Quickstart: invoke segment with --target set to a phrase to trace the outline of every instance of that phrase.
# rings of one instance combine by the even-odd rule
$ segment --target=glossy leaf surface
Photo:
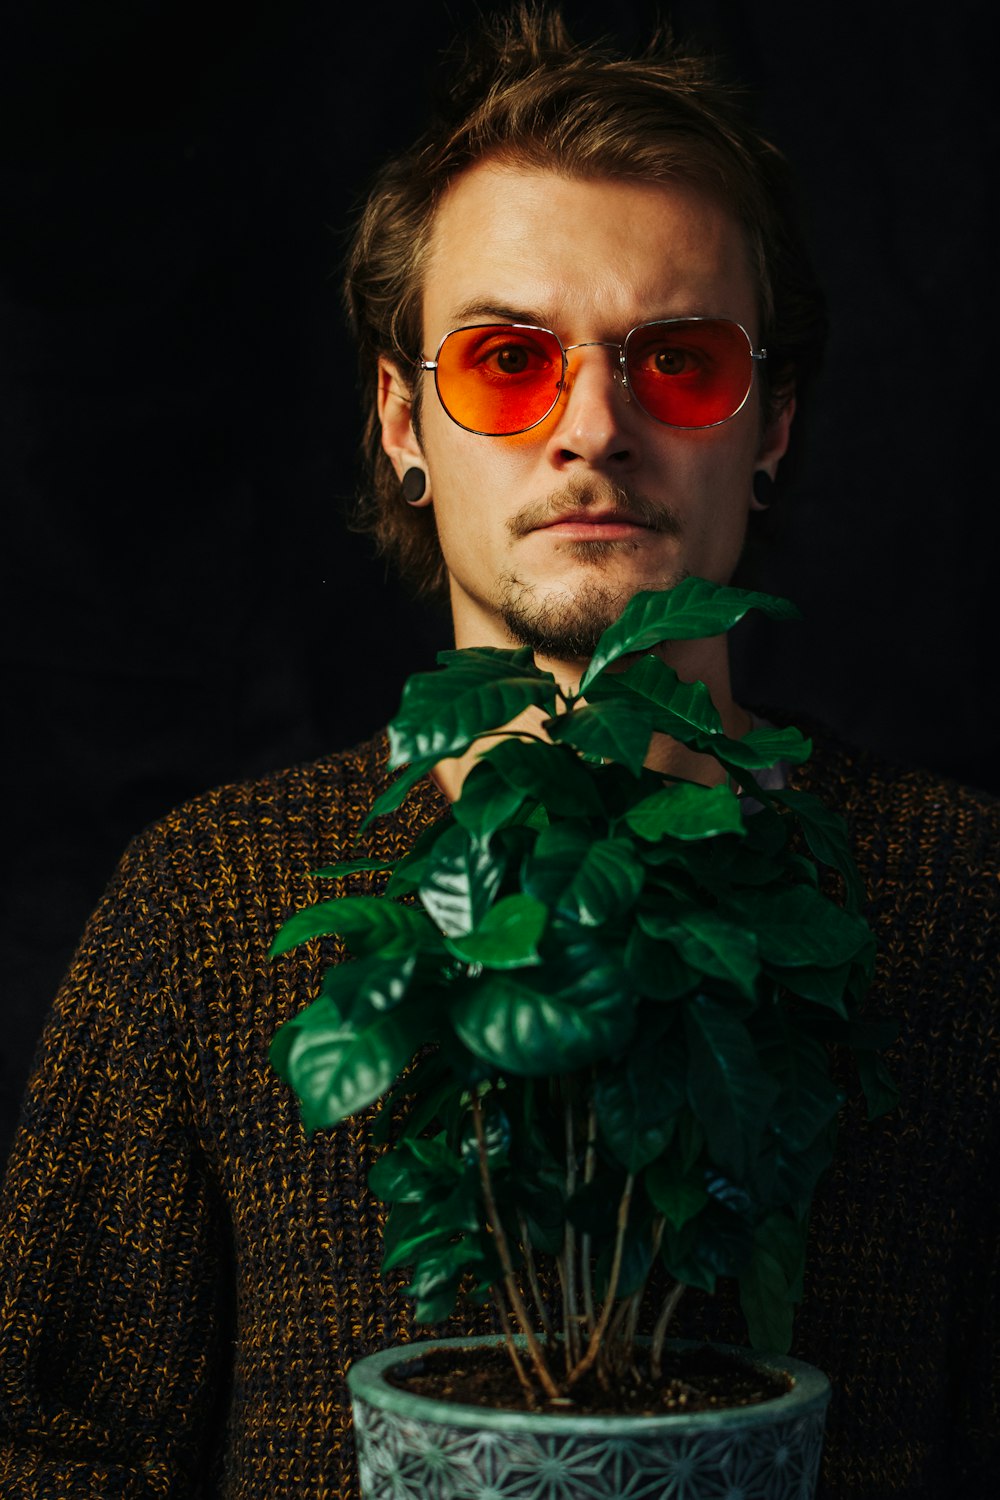
[[[451,1020],[457,1034],[473,1053],[497,1068],[520,1076],[537,1077],[568,1072],[595,1062],[629,1040],[634,1019],[629,1003],[614,999],[581,1005],[533,990],[502,974],[494,974],[473,983],[452,1007]]]
[[[433,861],[426,867],[417,889],[422,904],[444,934],[455,937],[472,931],[483,917],[497,893],[504,873],[505,862],[493,852],[491,845],[472,837],[461,827],[452,827],[435,845]]]
[[[731,1176],[741,1180],[747,1175],[770,1110],[778,1093],[778,1086],[762,1069],[746,1026],[724,1006],[706,996],[700,994],[687,1002],[685,1015],[692,1066],[688,1084],[688,1099],[705,1133],[708,1148],[715,1165]]]
[[[333,1126],[375,1101],[390,1086],[411,1057],[425,1029],[418,1013],[394,1010],[381,1014],[361,1032],[342,1021],[333,1008],[325,1009],[319,1001],[289,1025],[293,1028],[287,1048],[271,1054],[273,1063],[292,1086],[300,1102],[303,1123],[307,1131]]]
[[[595,759],[618,761],[637,777],[643,766],[653,730],[653,715],[642,703],[616,697],[608,700],[586,705],[560,717],[546,722],[546,729],[557,742],[573,746],[585,755]]]
[[[773,619],[795,619],[800,612],[788,601],[764,594],[722,586],[690,576],[671,590],[640,593],[629,602],[619,620],[603,633],[581,684],[582,693],[604,668],[624,655],[647,650],[664,641],[703,638],[725,633],[751,609],[756,609]]]
[[[741,839],[745,834],[745,824],[738,798],[726,787],[709,788],[689,783],[681,783],[665,788],[640,802],[626,814],[625,820],[629,827],[643,839],[654,842],[667,837],[687,841],[713,838],[723,834],[734,834]]]
[[[490,969],[508,969],[528,965],[537,965],[540,961],[538,946],[548,918],[547,906],[528,895],[518,893],[502,899],[488,909],[476,929],[462,937],[445,940],[448,950],[457,957],[468,962],[480,963]]]
[[[686,1098],[686,1060],[679,1046],[652,1045],[647,1043],[629,1054],[622,1063],[602,1072],[595,1084],[593,1093],[597,1122],[602,1137],[619,1163],[632,1173],[637,1173],[658,1157],[667,1145],[673,1132],[674,1118]]]
[[[463,753],[481,734],[500,729],[529,707],[538,706],[550,712],[555,708],[556,679],[534,667],[531,650],[524,648],[512,652],[487,647],[440,654],[438,659],[447,667],[446,671],[415,674],[406,683],[399,711],[389,726],[390,766],[395,767],[428,759],[434,761]]]
[[[585,926],[598,925],[630,909],[642,889],[644,870],[629,841],[621,839],[603,839],[594,841],[586,830],[576,825],[556,824],[540,833],[532,855],[526,862],[523,877],[525,890],[547,905],[574,918]]]

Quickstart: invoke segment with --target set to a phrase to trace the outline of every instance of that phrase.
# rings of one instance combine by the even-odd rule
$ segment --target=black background
[[[407,673],[431,664],[448,625],[412,605],[342,518],[356,481],[357,407],[353,359],[340,316],[338,264],[350,212],[377,162],[419,128],[445,43],[477,10],[458,0],[344,10],[325,0],[276,6],[95,0],[86,6],[37,0],[5,11],[0,34],[3,170],[0,248],[0,492],[2,496],[4,729],[0,1153],[5,1146],[35,1040],[57,980],[126,840],[161,812],[199,790],[353,742],[388,719]],[[780,535],[751,558],[746,581],[793,597],[807,615],[801,627],[740,627],[737,687],[743,698],[817,716],[857,743],[1000,790],[995,675],[997,293],[990,219],[998,133],[988,105],[987,5],[955,0],[930,23],[907,3],[836,5],[689,0],[671,7],[676,27],[726,55],[732,72],[759,93],[758,115],[798,168],[812,245],[830,300],[834,333]],[[566,6],[578,34],[641,41],[655,9],[617,2]]]

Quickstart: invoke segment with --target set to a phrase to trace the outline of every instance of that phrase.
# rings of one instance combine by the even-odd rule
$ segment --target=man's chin
[[[561,591],[540,595],[538,589],[509,575],[502,580],[497,609],[509,634],[520,645],[530,647],[536,656],[569,662],[585,662],[591,658],[604,631],[616,621],[631,598],[647,589],[674,587],[684,575],[680,573],[673,577],[627,584],[605,578],[584,580],[571,591]]]

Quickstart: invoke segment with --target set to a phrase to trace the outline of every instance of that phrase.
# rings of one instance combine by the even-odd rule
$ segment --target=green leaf
[[[672,944],[684,962],[701,975],[724,980],[733,985],[738,992],[752,999],[760,966],[754,932],[747,927],[730,922],[713,911],[692,908],[677,908],[670,913],[640,911],[638,922],[649,935]]]
[[[690,1172],[701,1156],[705,1148],[706,1137],[703,1129],[689,1106],[681,1111],[678,1122],[675,1143],[677,1159],[683,1171]]]
[[[594,1175],[591,1180],[580,1183],[566,1204],[566,1218],[579,1233],[590,1235],[595,1244],[614,1237],[616,1230],[616,1208],[621,1198],[625,1183],[625,1173],[612,1163],[606,1163],[598,1156]]]
[[[539,834],[533,853],[526,862],[523,877],[524,889],[548,906],[570,916],[587,926],[596,926],[622,914],[633,906],[642,888],[644,871],[629,841],[624,839],[603,839],[594,841],[589,831],[579,826],[562,823],[552,825]]]
[[[672,1275],[686,1284],[713,1291],[717,1276],[738,1276],[750,1262],[753,1248],[753,1228],[746,1219],[717,1204],[710,1199],[705,1208],[678,1229],[667,1223],[664,1239],[663,1259]]]
[[[362,823],[360,828],[362,832],[375,820],[397,809],[405,799],[412,787],[432,769],[439,757],[430,755],[419,758],[405,767],[376,799]]]
[[[860,1051],[857,1057],[859,1076],[867,1103],[868,1119],[871,1120],[895,1108],[900,1101],[900,1093],[893,1081],[883,1060],[871,1051]]]
[[[804,966],[831,968],[847,963],[871,943],[871,933],[866,922],[858,916],[844,911],[811,886],[799,885],[789,888],[750,890],[734,893],[726,900],[726,910],[755,933],[760,954],[768,963],[784,968]]]
[[[750,731],[744,738],[720,740],[717,748],[706,743],[704,748],[718,757],[738,780],[740,771],[769,768],[782,760],[798,765],[808,759],[812,750],[812,743],[797,728],[789,727],[780,729],[767,727]]]
[[[704,1208],[708,1201],[708,1194],[704,1186],[703,1173],[684,1172],[672,1155],[668,1154],[648,1166],[643,1176],[646,1191],[654,1206],[673,1228],[679,1229]]]
[[[476,839],[459,826],[453,826],[436,842],[433,859],[425,866],[418,889],[421,902],[443,933],[452,938],[472,931],[482,919],[498,891],[505,870],[505,861],[494,852],[493,845]]]
[[[439,1136],[429,1140],[405,1139],[394,1149],[384,1154],[370,1169],[368,1183],[373,1193],[381,1202],[422,1204],[430,1192],[443,1186],[449,1189],[464,1175],[464,1166],[460,1159]]]
[[[415,1263],[414,1272],[406,1293],[415,1300],[415,1317],[419,1323],[436,1322],[450,1315],[454,1307],[459,1284],[464,1274],[482,1261],[482,1251],[475,1241],[467,1237],[455,1243],[448,1242],[421,1252]]]
[[[788,1205],[796,1215],[804,1217],[819,1180],[831,1163],[836,1137],[836,1120],[831,1120],[807,1147],[794,1150],[787,1146],[780,1137],[769,1134],[768,1139],[775,1143],[774,1159],[771,1165],[771,1188],[770,1201],[776,1205]]]
[[[605,667],[626,654],[647,650],[664,641],[711,637],[726,632],[751,609],[758,609],[772,619],[796,619],[800,612],[787,601],[763,594],[716,584],[689,576],[671,590],[639,593],[632,599],[619,619],[603,633],[581,685],[581,693]]]
[[[802,1230],[784,1214],[772,1214],[756,1229],[751,1263],[739,1276],[741,1305],[747,1321],[751,1344],[755,1349],[785,1355],[791,1346],[795,1302],[801,1294],[800,1288],[804,1248]]]
[[[396,1200],[387,1218],[382,1268],[386,1271],[405,1265],[418,1266],[425,1257],[431,1256],[460,1238],[471,1251],[473,1260],[478,1260],[479,1217],[478,1184],[475,1175],[463,1172],[458,1178],[451,1177],[430,1184],[422,1199]]]
[[[652,712],[641,703],[618,697],[609,700],[585,705],[546,721],[544,727],[555,741],[572,745],[591,759],[618,761],[636,777],[641,770],[648,750],[653,728]]]
[[[331,932],[344,937],[353,952],[360,956],[376,953],[386,956],[427,946],[439,946],[434,928],[423,913],[411,907],[399,905],[387,898],[370,896],[347,896],[300,911],[284,924],[271,952],[280,953],[308,938]]]
[[[589,816],[601,813],[601,801],[592,775],[569,746],[521,740],[509,736],[485,753],[482,763],[489,766],[512,788],[520,789],[522,795],[541,802],[549,813],[565,816]]]
[[[337,916],[341,900],[330,900],[315,904],[296,913],[283,923],[269,950],[269,955],[272,959],[283,954],[303,942],[315,937],[336,934],[339,930],[337,926]]]
[[[745,835],[745,826],[739,799],[726,787],[709,788],[685,782],[675,784],[641,801],[625,815],[625,821],[641,838],[652,841],[668,837],[684,841],[708,839],[723,834]]]
[[[762,1064],[778,1083],[780,1091],[770,1117],[770,1127],[780,1138],[787,1153],[806,1149],[835,1116],[843,1099],[831,1076],[826,1051],[816,1039],[797,1031],[779,1011],[770,1015],[756,1032],[754,1038]]]
[[[766,965],[766,971],[779,981],[784,988],[797,995],[837,1011],[841,1015],[846,1014],[846,1001],[852,969],[851,964],[846,963],[830,968],[821,968],[813,966],[796,966],[784,968],[773,965]]]
[[[637,1173],[662,1153],[672,1136],[675,1115],[686,1100],[686,1081],[683,1048],[675,1042],[651,1046],[645,1036],[642,1045],[633,1048],[621,1063],[601,1072],[593,1087],[593,1098],[600,1134],[617,1160],[631,1173]]]
[[[508,1163],[512,1134],[509,1117],[498,1101],[498,1095],[495,1091],[486,1096],[482,1105],[482,1132],[486,1158],[492,1169]],[[463,1159],[468,1167],[479,1169],[479,1142],[473,1113],[470,1108],[466,1113],[462,1129],[460,1145]]]
[[[725,1007],[701,993],[684,1003],[690,1060],[688,1087],[689,1102],[705,1132],[709,1152],[715,1165],[729,1176],[744,1180],[754,1158],[767,1117],[778,1092],[778,1085],[763,1071],[746,1026]]]
[[[384,957],[375,952],[359,960],[332,965],[324,977],[320,996],[334,1005],[342,1018],[356,1026],[366,1024],[374,1013],[392,1010],[403,1000],[408,992],[416,970],[417,954],[400,951]]]
[[[637,925],[629,935],[625,953],[625,967],[628,978],[639,993],[654,1000],[669,1001],[679,998],[697,988],[701,981],[700,973],[684,962],[672,943],[655,941]]]
[[[632,1005],[617,999],[582,1006],[528,988],[503,974],[494,973],[470,983],[452,1006],[451,1018],[455,1031],[466,1047],[476,1056],[503,1071],[528,1077],[562,1074],[597,1061],[627,1044],[633,1028]]]
[[[529,648],[508,651],[492,648],[476,648],[438,654],[445,670],[411,675],[404,688],[400,709],[389,725],[390,766],[461,755],[481,735],[504,727],[526,709],[535,705],[552,712],[556,703],[555,677],[536,668]]]
[[[490,908],[473,932],[458,938],[446,939],[446,946],[453,955],[467,962],[477,962],[491,969],[509,969],[541,962],[538,948],[548,917],[546,905],[529,895],[515,894],[504,898]]]
[[[597,702],[619,699],[631,700],[636,707],[645,705],[656,727],[686,743],[707,736],[723,735],[722,721],[705,684],[700,681],[683,682],[674,669],[654,655],[644,655],[623,672],[605,673],[590,684],[588,701]]]
[[[799,823],[812,854],[821,862],[838,871],[844,879],[847,893],[848,908],[853,911],[858,909],[864,901],[865,891],[850,848],[846,826],[839,814],[828,808],[813,794],[791,789],[781,789],[770,792],[771,799],[790,809]]]
[[[560,998],[577,1005],[624,1003],[633,1006],[635,994],[626,974],[618,940],[613,937],[609,941],[599,929],[585,926],[561,916],[550,919],[542,948],[543,960],[554,964],[551,973],[558,976]],[[542,980],[530,979],[531,984],[541,986]]]
[[[333,1126],[372,1103],[393,1083],[421,1041],[426,1040],[426,1017],[419,1012],[395,1010],[380,1014],[361,1031],[343,1022],[333,1007],[321,1000],[314,1003],[278,1032],[271,1050],[272,1064],[291,1086],[298,1098],[306,1132]],[[292,1032],[289,1044],[282,1040],[290,1027]]]
[[[463,782],[460,797],[451,807],[455,821],[481,841],[486,840],[502,826],[513,820],[530,797],[525,789],[511,786],[485,761],[480,761],[470,771]]]
[[[383,893],[386,897],[397,899],[416,892],[423,873],[433,859],[435,846],[439,840],[452,832],[453,824],[446,818],[442,818],[422,829],[406,854],[398,860]]]
[[[396,861],[383,861],[359,858],[336,863],[316,870],[312,872],[313,878],[340,879],[357,873],[370,872],[392,871]]]

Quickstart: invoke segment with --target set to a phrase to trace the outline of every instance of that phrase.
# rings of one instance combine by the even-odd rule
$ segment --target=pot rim
[[[568,1433],[599,1429],[603,1436],[633,1436],[649,1433],[653,1426],[666,1424],[673,1433],[692,1432],[727,1426],[754,1427],[824,1411],[832,1393],[828,1378],[816,1368],[792,1357],[766,1354],[737,1346],[713,1343],[710,1347],[773,1371],[791,1376],[794,1386],[780,1396],[747,1406],[721,1408],[691,1413],[665,1413],[661,1415],[600,1415],[577,1413],[528,1412],[458,1403],[429,1397],[391,1385],[386,1377],[389,1371],[434,1349],[490,1347],[504,1344],[503,1335],[424,1340],[388,1348],[355,1360],[346,1376],[352,1399],[400,1416],[418,1417],[421,1422],[438,1423],[454,1427],[521,1432]],[[705,1340],[668,1340],[668,1346],[677,1349],[699,1347]]]

